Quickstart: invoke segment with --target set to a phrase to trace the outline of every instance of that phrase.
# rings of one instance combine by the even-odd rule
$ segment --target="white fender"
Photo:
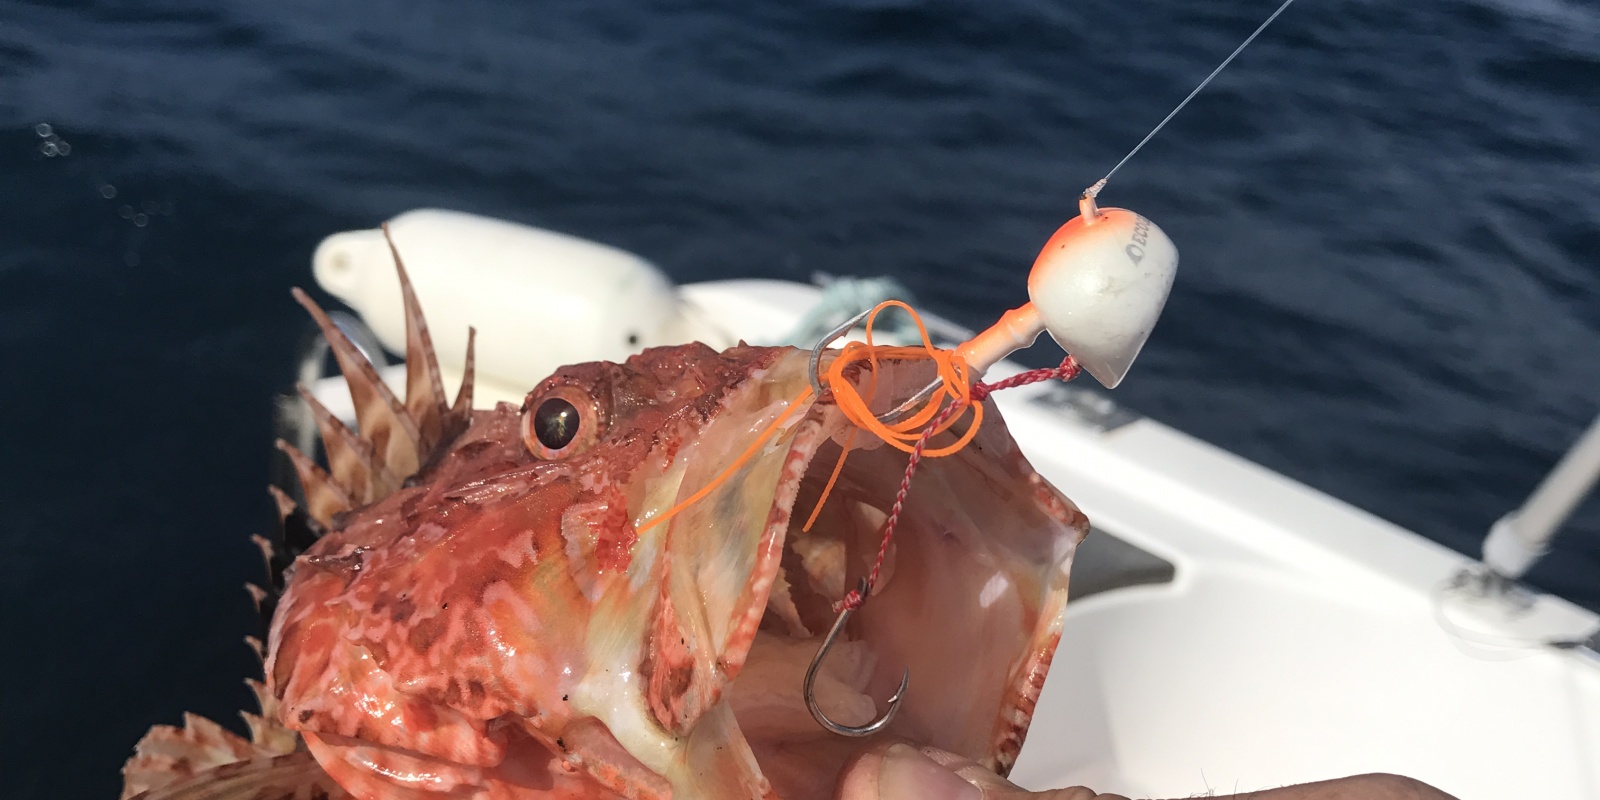
[[[522,393],[560,366],[598,360],[618,361],[646,347],[700,340],[719,348],[728,346],[727,336],[703,322],[661,271],[635,254],[584,239],[518,224],[452,211],[426,209],[407,212],[388,222],[391,234],[428,319],[431,336],[444,372],[460,376],[469,326],[477,327],[476,368],[481,378]],[[312,261],[317,284],[356,310],[388,350],[403,353],[405,332],[402,301],[390,251],[380,229],[336,233],[319,244]]]

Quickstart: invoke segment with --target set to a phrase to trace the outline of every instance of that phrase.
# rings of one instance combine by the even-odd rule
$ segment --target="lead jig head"
[[[1179,258],[1173,242],[1150,220],[1122,208],[1098,209],[1091,190],[1080,199],[1080,215],[1060,227],[1045,244],[1030,273],[1028,284],[1031,302],[1007,312],[996,324],[957,348],[962,356],[979,374],[1012,352],[1032,345],[1040,332],[1046,331],[1091,375],[1109,389],[1119,384],[1151,333],[1169,295]]]
[[[1125,208],[1097,208],[1094,198],[1086,193],[1080,201],[1080,215],[1061,226],[1045,245],[1034,264],[1028,282],[1030,298],[1052,338],[1076,358],[1082,367],[1108,389],[1120,383],[1151,333],[1170,293],[1178,262],[1177,248],[1162,230],[1149,220]]]

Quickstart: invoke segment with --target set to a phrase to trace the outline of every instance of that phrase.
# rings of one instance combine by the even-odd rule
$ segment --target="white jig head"
[[[1114,208],[1100,209],[1088,192],[1080,199],[1080,215],[1061,226],[1045,244],[1030,273],[1028,284],[1031,302],[1006,313],[998,323],[958,348],[964,359],[981,372],[1013,351],[1030,345],[1045,330],[1091,375],[1109,389],[1120,383],[1151,333],[1169,295],[1179,258],[1175,245],[1153,222],[1129,210]]]

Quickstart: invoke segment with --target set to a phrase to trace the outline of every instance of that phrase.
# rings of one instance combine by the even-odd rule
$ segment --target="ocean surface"
[[[234,725],[256,664],[239,639],[258,627],[241,585],[261,571],[247,536],[273,524],[266,494],[274,396],[287,387],[307,323],[287,288],[309,284],[309,255],[321,237],[422,206],[455,208],[529,222],[632,249],[683,282],[754,275],[805,280],[814,272],[892,275],[915,289],[924,307],[977,327],[1023,299],[1025,271],[1045,238],[1075,212],[1075,195],[1107,170],[1275,6],[1275,0],[1009,0],[997,2],[610,3],[461,0],[108,0],[0,4],[0,710],[0,755],[8,798],[113,797],[120,765],[146,727],[191,710]],[[1474,553],[1490,522],[1519,503],[1600,408],[1600,10],[1578,0],[1300,0],[1114,180],[1101,199],[1154,218],[1182,248],[1182,266],[1163,320],[1117,398],[1125,405],[1280,471],[1463,552]],[[1600,609],[1600,506],[1588,504],[1531,581]]]

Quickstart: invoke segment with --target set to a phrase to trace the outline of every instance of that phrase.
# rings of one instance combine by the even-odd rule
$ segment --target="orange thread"
[[[970,366],[954,351],[934,347],[919,316],[907,305],[899,301],[888,301],[878,305],[868,317],[867,325],[869,338],[867,343],[851,342],[846,344],[827,370],[826,381],[840,409],[855,426],[873,433],[892,446],[909,454],[922,434],[922,429],[937,414],[947,398],[958,405],[970,405],[973,410],[972,422],[961,438],[947,446],[925,450],[923,455],[930,457],[947,456],[960,451],[976,434],[983,416],[982,405],[972,403]],[[879,421],[861,394],[843,373],[850,365],[866,358],[872,375],[871,389],[876,390],[878,361],[880,357],[910,359],[928,359],[934,363],[941,385],[918,412],[906,419],[891,425]],[[899,307],[909,312],[918,329],[923,347],[878,347],[871,343],[870,336],[877,314],[889,307]],[[943,432],[960,420],[959,413],[941,423],[934,433]]]
[[[853,444],[854,438],[860,429],[852,429],[847,435],[840,455],[806,522],[802,527],[802,532],[809,532],[819,516],[824,502],[831,493],[840,475],[847,456]]]
[[[866,320],[866,342],[847,342],[821,377],[835,399],[838,408],[855,427],[846,437],[840,457],[802,530],[809,531],[838,480],[858,430],[867,430],[903,452],[914,453],[920,439],[948,430],[964,416],[965,406],[973,411],[967,430],[951,445],[920,451],[923,457],[943,457],[959,452],[975,437],[983,420],[983,407],[972,395],[970,367],[955,351],[935,348],[918,313],[904,302],[890,300],[876,306]],[[878,420],[868,404],[877,391],[879,357],[910,360],[923,359],[931,360],[942,383],[921,409],[908,418],[891,425]],[[807,386],[732,463],[699,490],[637,528],[642,533],[656,527],[707,496],[741,469],[803,403],[812,397],[813,390]],[[906,310],[920,333],[921,347],[879,347],[872,342],[872,331],[878,314],[891,306]],[[863,360],[868,361],[869,377],[866,398],[844,374],[849,366]],[[942,415],[931,435],[923,429],[937,416],[947,400],[959,409]]]
[[[638,532],[643,533],[669,519],[703,498],[723,483],[747,463],[761,447],[775,434],[778,429],[812,394],[812,389],[807,387],[789,403],[788,407],[776,417],[751,445],[726,468],[704,486],[689,497],[679,502],[649,521],[638,527]]]
[[[802,532],[808,532],[814,525],[827,498],[831,493],[841,473],[846,459],[850,451],[859,428],[854,428],[849,431],[841,448],[841,452],[827,481],[802,528]],[[875,351],[871,350],[873,346],[873,328],[877,314],[885,305],[880,303],[867,317],[865,329],[865,339],[869,352],[870,376],[868,390],[868,398],[874,397],[876,393],[878,373]]]
[[[971,403],[970,369],[955,351],[936,348],[932,343],[924,324],[915,310],[901,301],[887,301],[875,307],[867,317],[865,343],[849,342],[834,359],[826,373],[825,380],[841,411],[855,427],[847,436],[840,455],[802,530],[809,532],[836,484],[857,432],[864,429],[900,450],[911,453],[924,435],[923,428],[935,417],[947,396],[955,404],[974,408],[972,421],[964,435],[948,446],[922,451],[925,457],[947,456],[960,451],[972,440],[981,425],[983,410],[981,404]],[[870,401],[876,395],[880,349],[884,356],[912,359],[925,358],[934,362],[942,384],[915,414],[892,425],[881,422],[870,409]],[[873,330],[877,315],[889,307],[903,308],[916,324],[922,343],[922,348],[892,347],[878,348],[873,341]],[[865,398],[844,375],[845,369],[864,358],[868,361],[870,378]],[[962,412],[950,413],[933,433],[942,432],[955,424]]]

